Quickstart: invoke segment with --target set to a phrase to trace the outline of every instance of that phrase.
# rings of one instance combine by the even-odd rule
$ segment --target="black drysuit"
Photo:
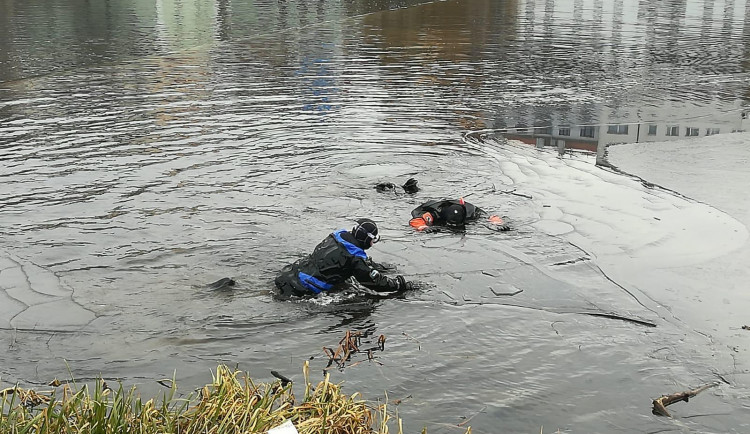
[[[369,259],[361,246],[361,242],[355,239],[351,233],[345,230],[340,230],[331,234],[318,244],[312,253],[306,257],[286,266],[276,278],[274,282],[284,296],[310,296],[340,288],[349,277],[353,277],[364,286],[379,292],[391,292],[407,289],[402,277],[396,278],[390,278],[380,273]]]
[[[422,204],[411,212],[413,218],[421,218],[425,213],[429,212],[434,220],[432,224],[438,226],[446,225],[445,216],[443,210],[448,208],[453,205],[462,205],[465,210],[465,215],[463,221],[459,226],[466,223],[475,221],[485,215],[484,211],[474,205],[464,201],[447,199],[429,201]]]

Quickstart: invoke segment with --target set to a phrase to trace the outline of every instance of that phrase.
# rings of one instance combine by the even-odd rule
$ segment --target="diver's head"
[[[465,222],[466,211],[464,206],[459,204],[453,204],[441,210],[441,216],[445,221],[447,226],[452,227],[460,227],[464,226]]]
[[[372,220],[365,218],[361,218],[356,221],[357,225],[353,228],[351,232],[362,248],[366,250],[381,239],[379,238],[377,225]]]

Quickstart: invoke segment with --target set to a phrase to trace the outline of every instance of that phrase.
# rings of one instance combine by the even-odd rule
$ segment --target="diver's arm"
[[[382,273],[387,273],[387,272],[396,270],[397,268],[396,266],[391,264],[385,263],[380,263],[373,261],[369,256],[365,261],[367,265]]]
[[[378,292],[392,292],[406,289],[406,285],[403,277],[399,276],[395,278],[389,278],[376,269],[367,264],[367,260],[359,259],[355,261],[354,275],[358,282],[367,287]]]
[[[504,222],[502,218],[497,215],[493,214],[491,215],[487,212],[481,208],[473,206],[473,210],[471,214],[466,216],[467,221],[474,221],[486,218],[486,226],[491,229],[497,231],[509,231],[510,227]]]

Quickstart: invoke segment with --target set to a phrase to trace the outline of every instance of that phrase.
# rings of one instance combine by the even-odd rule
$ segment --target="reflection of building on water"
[[[738,119],[734,122],[710,122],[692,119],[692,120],[664,122],[649,122],[622,124],[588,125],[560,125],[527,127],[522,125],[504,129],[499,131],[504,137],[532,145],[538,148],[552,147],[558,149],[561,153],[567,150],[577,150],[597,152],[607,145],[625,143],[660,142],[691,137],[700,137],[732,132],[743,132],[750,128],[750,110],[737,113]]]
[[[217,22],[217,12],[215,2],[185,2],[177,0],[156,0],[155,5],[156,14],[155,31],[157,39],[156,43],[163,49],[169,50],[194,46],[209,42],[215,37]],[[149,7],[154,9],[154,4]]]
[[[514,92],[525,93],[523,98],[505,100],[511,102],[493,109],[494,129],[505,136],[538,147],[596,152],[612,143],[657,142],[750,130],[750,111],[746,75],[748,60],[747,37],[750,33],[750,0],[715,2],[708,0],[689,0],[673,2],[655,2],[632,0],[605,2],[599,0],[547,1],[520,0],[517,8],[525,26],[513,39],[529,53],[540,52],[545,56],[529,56],[530,74],[523,70],[519,81],[505,80]],[[578,80],[568,94],[557,92],[557,82],[547,79],[556,73],[564,80]],[[603,78],[610,74],[624,79],[615,85]],[[497,76],[508,77],[514,72],[498,69]],[[549,71],[546,76],[536,75],[541,70]]]

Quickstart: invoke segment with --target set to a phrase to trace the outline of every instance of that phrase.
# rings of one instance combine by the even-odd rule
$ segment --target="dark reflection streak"
[[[564,116],[562,120],[562,126],[568,126],[572,123],[574,118],[578,116],[574,114],[576,110],[574,106],[571,102],[565,101],[563,104],[563,110],[568,113],[571,113],[567,116]],[[583,23],[583,11],[584,9],[583,0],[575,0],[573,7],[573,17],[575,23]],[[574,25],[573,28],[573,37],[575,41],[583,40],[589,36],[583,31],[583,26]],[[576,47],[574,57],[578,64],[584,65],[583,68],[586,69],[586,64],[590,63],[590,60],[586,58],[586,54],[582,53]],[[575,80],[583,81],[582,73]]]
[[[8,74],[11,78],[14,77],[14,64],[10,62],[14,55],[14,45],[11,38],[12,34],[11,18],[13,15],[13,8],[14,2],[10,1],[2,1],[0,4],[0,46],[5,46],[5,49],[0,49],[0,67],[7,70],[6,74]],[[0,83],[2,83],[2,77],[0,77]]]
[[[644,21],[645,32],[644,30],[645,49],[643,50],[641,62],[646,65],[645,72],[649,77],[653,77],[655,74],[655,67],[652,59],[656,57],[656,36],[655,32],[656,24],[656,15],[653,10],[655,7],[650,0],[642,0],[639,4],[639,20]],[[643,84],[648,87],[652,87],[651,83],[647,82]]]
[[[620,64],[619,60],[624,57],[624,53],[622,51],[623,46],[622,42],[623,28],[623,0],[615,0],[613,5],[612,26],[612,41],[611,43],[613,56],[613,66],[620,68]]]
[[[602,0],[595,0],[593,4],[593,10],[592,29],[591,40],[599,42],[604,40],[602,35],[603,23],[603,4]]]
[[[354,327],[355,330],[361,331],[365,330],[370,334],[375,330],[376,326],[372,321],[367,319],[375,310],[375,305],[373,304],[361,310],[348,312],[344,311],[333,315],[341,319],[337,322],[333,323],[319,331],[318,334],[325,334]]]
[[[279,7],[279,21],[282,27],[285,28],[289,27],[289,16],[287,8],[287,4],[286,0],[277,0]]]
[[[713,20],[714,4],[712,1],[706,1],[704,4],[702,17],[701,22],[701,30],[700,34],[702,40],[710,37],[713,24]]]
[[[731,35],[732,31],[732,27],[734,18],[735,0],[725,0],[723,26],[722,25],[724,35]],[[746,14],[746,21],[748,18]]]
[[[745,11],[744,15],[745,17],[742,35],[743,35],[742,40],[742,52],[741,61],[742,71],[746,74],[750,74],[750,1],[747,1],[745,7]],[[742,95],[745,104],[750,104],[750,81],[749,81]]]
[[[548,41],[552,41],[554,36],[553,31],[554,20],[555,6],[555,0],[546,0],[544,6],[543,29],[544,39]]]
[[[622,73],[624,70],[621,59],[625,58],[626,53],[623,52],[622,35],[623,5],[622,0],[615,0],[612,18],[612,32],[610,53],[610,58],[608,64],[609,71],[615,71],[623,80]],[[617,93],[613,96],[610,112],[610,118],[616,118],[627,117],[629,113],[621,113],[622,109],[629,106],[626,105],[627,93]]]
[[[676,29],[666,34],[667,46],[666,54],[672,63],[679,64],[680,60],[679,57],[683,54],[680,48],[680,43],[683,39],[684,35],[682,34],[684,31],[681,25],[685,18],[686,6],[684,2],[667,3],[667,11],[669,23],[667,29]]]
[[[573,10],[573,18],[575,22],[579,23],[583,22],[583,0],[575,0]],[[580,31],[579,33],[580,26],[575,26],[575,29],[577,36],[580,36]]]
[[[301,27],[305,27],[309,25],[308,16],[308,12],[307,1],[303,1],[296,4],[298,11],[299,22]]]
[[[535,9],[535,2],[531,1],[526,2],[525,19],[525,24],[522,32],[520,33],[523,35],[534,35],[535,12],[534,7]]]
[[[317,13],[320,20],[322,21],[325,16],[326,5],[325,4],[325,0],[318,0],[317,9]]]
[[[218,39],[221,41],[227,41],[230,39],[231,29],[231,6],[228,0],[217,0],[218,6],[216,22],[216,26],[218,27]]]
[[[544,15],[542,19],[542,33],[544,36],[544,41],[551,42],[555,40],[554,28],[555,0],[546,0],[544,6]],[[552,122],[550,111],[550,108],[541,105],[535,108],[534,119],[534,123],[535,127],[539,123],[548,124]],[[549,59],[550,63],[554,62],[557,56],[555,54],[555,48],[548,47],[542,50],[542,59]],[[550,64],[550,69],[554,69],[556,65]]]

